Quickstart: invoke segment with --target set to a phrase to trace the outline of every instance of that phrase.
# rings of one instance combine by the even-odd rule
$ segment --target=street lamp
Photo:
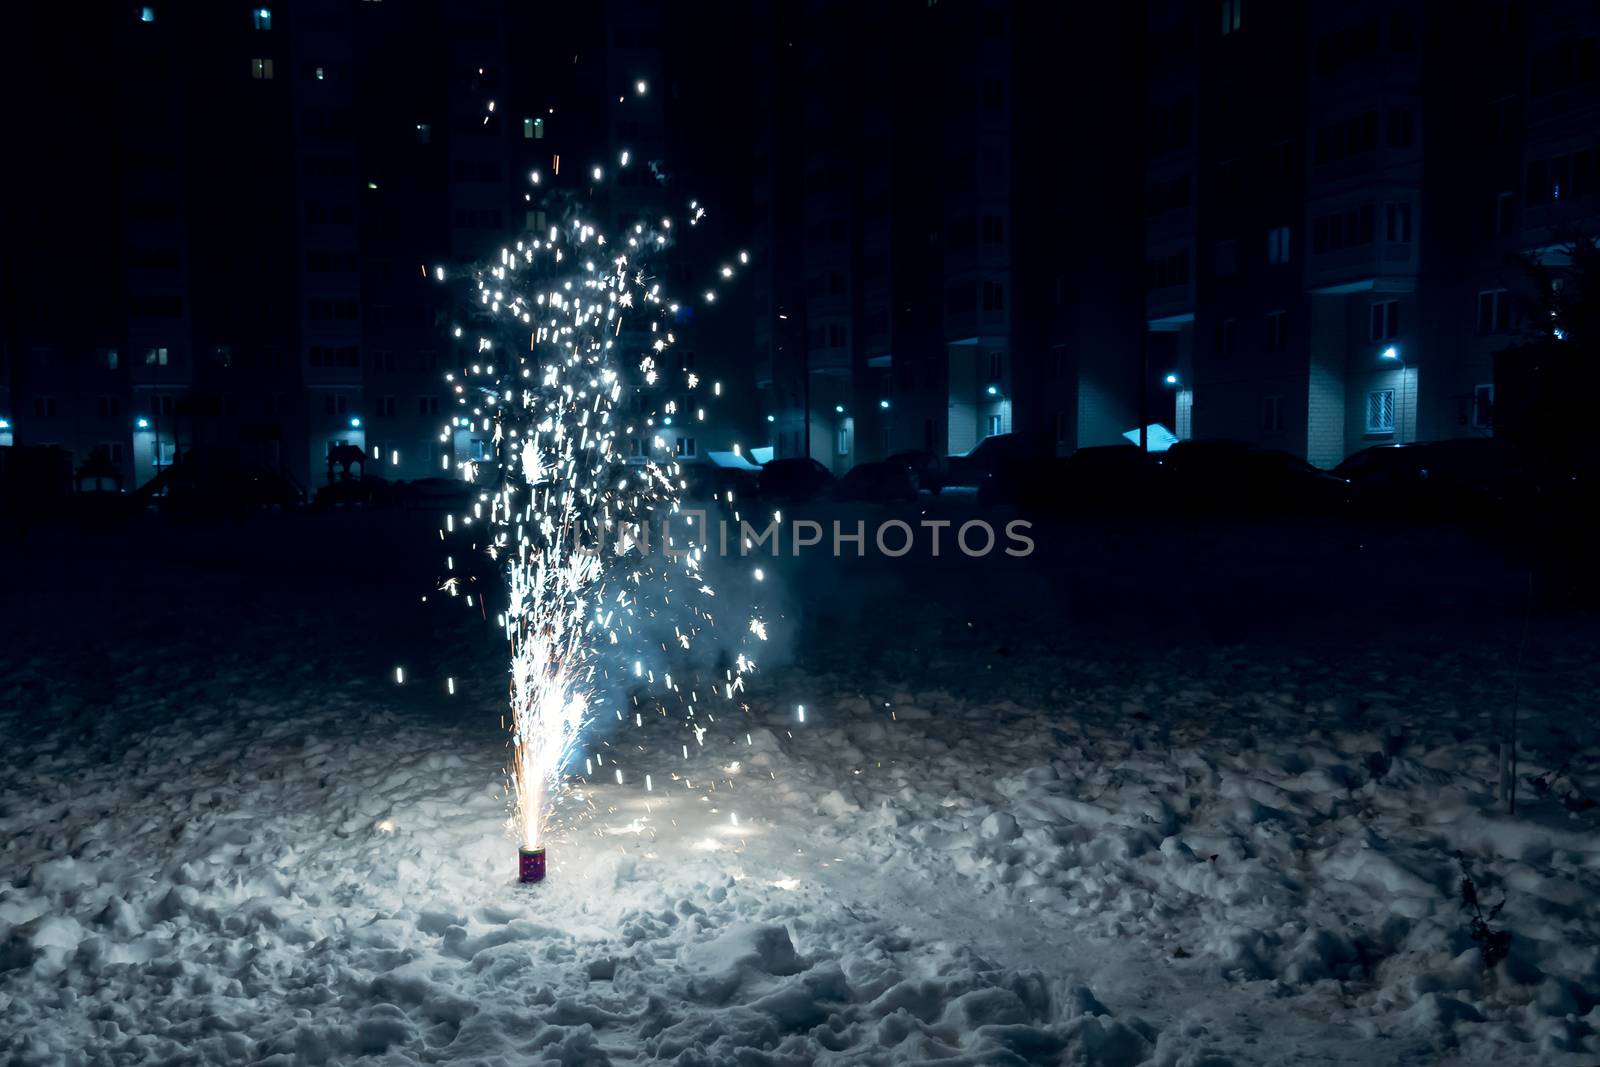
[[[987,385],[986,391],[987,395],[994,397],[999,396],[1000,391],[998,385],[994,384]]]
[[[360,428],[362,424],[361,419],[354,416],[350,418],[349,423],[351,428]]]
[[[1399,364],[1400,370],[1400,390],[1399,409],[1396,419],[1396,444],[1404,444],[1404,422],[1407,380],[1407,368],[1398,346],[1390,345],[1381,352],[1381,359],[1386,362],[1395,362]]]
[[[1175,373],[1168,373],[1164,378],[1165,384],[1171,386],[1175,386],[1179,384],[1179,376]]]
[[[890,408],[890,400],[886,399],[880,399],[879,404],[880,408],[886,410]]]

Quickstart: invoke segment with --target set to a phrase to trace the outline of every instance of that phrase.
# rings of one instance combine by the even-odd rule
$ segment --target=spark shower
[[[662,686],[659,713],[674,699],[698,742],[713,715],[702,701],[733,701],[753,663],[741,653],[703,686],[685,687],[642,667],[668,624],[678,653],[715,623],[714,591],[700,573],[703,549],[680,505],[683,474],[662,429],[677,411],[677,401],[655,396],[662,385],[694,398],[712,391],[690,370],[669,369],[679,304],[664,296],[649,259],[669,247],[673,220],[636,224],[616,243],[576,215],[500,250],[498,260],[472,270],[457,338],[461,369],[446,376],[454,399],[450,422],[441,433],[445,462],[477,487],[470,513],[447,518],[447,529],[469,535],[506,579],[508,599],[503,624],[510,651],[508,791],[524,881],[542,879],[550,804],[580,746],[585,724],[604,712],[602,683],[630,674]],[[651,557],[630,531],[664,526],[682,550]],[[464,432],[485,443],[480,455],[454,461],[456,434]],[[641,712],[611,693],[617,719],[639,725]],[[688,225],[698,224],[705,210],[691,201]],[[606,759],[598,752],[584,763],[589,774]],[[719,270],[719,282],[734,278],[733,266]],[[434,268],[437,281],[452,282],[444,268]],[[624,770],[613,763],[610,771],[621,784]],[[743,628],[759,635],[758,619]]]

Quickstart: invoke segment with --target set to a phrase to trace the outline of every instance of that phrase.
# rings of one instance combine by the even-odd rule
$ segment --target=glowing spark
[[[474,326],[470,337],[457,325],[459,369],[446,376],[455,406],[440,434],[443,470],[458,469],[475,496],[445,518],[444,529],[486,553],[508,585],[507,609],[498,619],[511,649],[508,778],[513,828],[524,849],[543,846],[546,824],[586,722],[596,713],[626,721],[622,707],[606,707],[631,658],[633,677],[655,686],[656,672],[643,667],[644,624],[651,619],[673,620],[671,652],[682,653],[713,619],[701,603],[715,593],[698,575],[705,545],[659,557],[643,539],[649,524],[678,513],[683,479],[669,442],[638,430],[687,416],[690,405],[648,401],[648,388],[682,389],[687,376],[672,355],[676,304],[664,298],[653,266],[635,259],[635,250],[665,247],[671,219],[652,229],[639,222],[617,246],[582,217],[567,216],[509,244],[473,272],[454,271],[464,304],[455,320]],[[476,571],[446,558],[451,577],[440,586],[478,615],[488,611]],[[695,685],[678,685],[662,671],[668,693],[695,719]],[[744,683],[730,675],[716,684],[717,696],[732,701]],[[606,761],[597,751],[580,765],[589,776]],[[553,157],[551,185],[560,181],[559,157]],[[764,640],[766,626],[756,619],[750,630]],[[704,725],[695,724],[696,743],[704,746]],[[739,674],[752,668],[741,652]],[[544,185],[539,171],[532,171],[531,184]],[[691,203],[695,222],[705,210]]]

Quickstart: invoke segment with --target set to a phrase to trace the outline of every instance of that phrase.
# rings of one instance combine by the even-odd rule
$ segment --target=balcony
[[[1146,296],[1146,320],[1152,324],[1171,324],[1174,328],[1184,322],[1192,321],[1195,309],[1195,288],[1193,282],[1182,284],[1150,289]]]
[[[1407,291],[1414,286],[1417,270],[1415,242],[1397,243],[1373,242],[1369,244],[1309,255],[1306,267],[1305,286],[1308,291],[1324,293],[1353,292],[1368,289]]]

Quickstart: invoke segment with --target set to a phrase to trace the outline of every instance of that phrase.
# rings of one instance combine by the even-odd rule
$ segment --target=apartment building
[[[1597,11],[1585,4],[1373,2],[1267,5],[1238,0],[1156,2],[1147,25],[1146,314],[1153,364],[1165,377],[1178,436],[1229,437],[1288,450],[1326,467],[1369,445],[1493,434],[1494,353],[1516,340],[1518,289],[1528,283],[1518,255],[1558,255],[1562,236],[1596,230],[1595,137],[1600,96],[1595,57]]]
[[[748,162],[742,150],[725,171],[711,165],[717,117],[704,106],[712,74],[703,44],[654,5],[621,1],[582,11],[493,0],[276,0],[187,4],[159,1],[49,14],[39,27],[38,77],[63,68],[83,73],[27,117],[30,166],[12,179],[32,215],[15,223],[4,259],[8,280],[0,444],[64,446],[80,467],[97,452],[126,489],[146,483],[185,454],[219,466],[276,469],[312,493],[333,474],[328,458],[340,444],[364,450],[366,473],[399,480],[437,475],[487,447],[467,426],[440,442],[448,418],[443,376],[454,363],[450,294],[431,277],[434,266],[465,267],[551,219],[528,179],[534,169],[602,227],[685,210],[695,197],[712,206],[706,226],[658,265],[684,292],[697,291],[743,238]],[[747,437],[749,319],[739,302],[696,323],[686,350],[708,380],[727,381],[726,399],[671,442],[685,459]],[[569,177],[602,167],[604,180],[558,182],[564,164]]]
[[[848,17],[834,4],[757,5],[753,45],[757,381],[778,455],[810,455],[836,470],[901,449],[962,453],[990,435],[1018,432],[1062,451],[1115,440],[1136,423],[1141,309],[1136,215],[1138,191],[1095,155],[1097,142],[1139,119],[1138,8],[1086,9],[974,1],[922,5],[852,4]],[[1129,59],[1110,93],[1062,56],[1089,43]]]

